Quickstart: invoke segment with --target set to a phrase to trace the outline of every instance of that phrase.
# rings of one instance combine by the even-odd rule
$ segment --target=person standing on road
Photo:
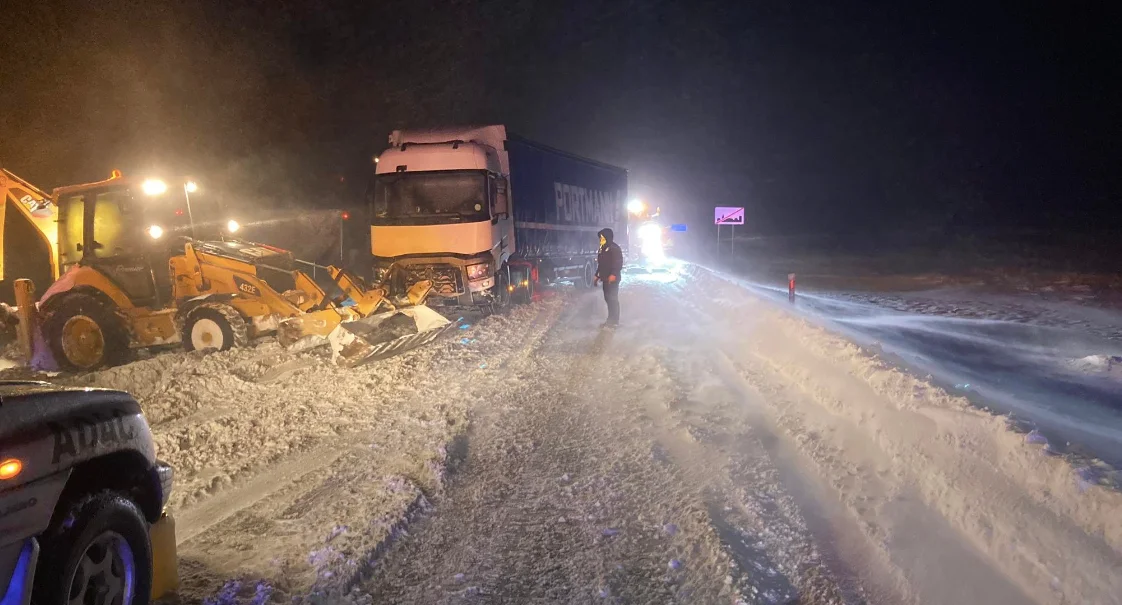
[[[603,291],[608,310],[608,318],[603,327],[614,327],[619,325],[619,290],[623,261],[622,249],[614,241],[614,234],[611,228],[604,228],[599,232],[600,246],[597,261],[597,269],[593,285],[603,282]]]

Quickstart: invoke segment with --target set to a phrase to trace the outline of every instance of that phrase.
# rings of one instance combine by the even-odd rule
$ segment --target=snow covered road
[[[677,279],[629,277],[622,292],[625,326],[612,333],[597,330],[602,305],[596,293],[575,294],[550,330],[509,369],[519,376],[536,376],[529,389],[500,392],[482,408],[469,434],[467,459],[435,511],[394,547],[358,590],[376,602],[727,602],[1022,603],[1119,602],[1122,533],[1115,520],[1122,507],[1120,495],[1097,487],[1082,491],[1071,467],[1031,446],[996,418],[971,407],[965,400],[895,370],[842,339],[814,327],[704,271],[691,269]]]
[[[974,290],[947,289],[907,293],[800,293],[796,310],[817,321],[826,323],[861,343],[872,345],[919,373],[932,375],[942,386],[970,398],[974,403],[1017,417],[1024,430],[1036,429],[1056,452],[1084,460],[1098,458],[1122,469],[1122,313],[1030,296],[1001,295]],[[786,299],[786,293],[752,284],[743,284],[752,291],[773,299]]]
[[[139,397],[153,426],[160,454],[178,469],[172,506],[178,520],[184,602],[519,603],[1122,603],[1122,494],[1085,482],[1069,464],[1007,428],[1006,422],[919,378],[724,277],[685,265],[679,274],[627,275],[621,293],[624,325],[614,332],[598,329],[605,310],[598,292],[558,286],[540,302],[485,319],[430,347],[354,370],[335,369],[320,352],[290,353],[272,343],[216,354],[169,353],[94,374],[63,378],[69,383],[129,389]]]

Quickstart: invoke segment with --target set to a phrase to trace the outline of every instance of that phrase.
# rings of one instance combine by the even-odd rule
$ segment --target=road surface
[[[898,293],[802,293],[797,297],[796,312],[831,326],[861,343],[870,345],[920,373],[931,375],[938,384],[975,402],[1016,418],[1020,431],[1037,430],[1055,452],[1083,461],[1101,459],[1116,469],[1122,468],[1122,313],[1031,296],[1000,295],[977,290],[947,289],[924,292]],[[774,300],[786,299],[787,293],[745,282],[745,289]]]
[[[622,292],[625,325],[615,331],[598,330],[603,305],[595,292],[573,297],[544,331],[503,369],[520,379],[479,409],[467,438],[466,459],[439,505],[384,557],[358,589],[376,602],[459,603],[517,602],[874,603],[1040,603],[1119,600],[1119,532],[1097,506],[1118,506],[1117,494],[1095,492],[1096,505],[1071,494],[1044,496],[1038,492],[1053,480],[1075,495],[1075,480],[1063,466],[1033,453],[993,418],[925,383],[871,361],[852,345],[786,316],[728,281],[686,267],[684,274],[629,275]]]
[[[1122,494],[1088,482],[1085,474],[993,415],[839,335],[731,279],[686,264],[674,272],[626,275],[621,293],[623,325],[615,331],[599,329],[606,310],[598,292],[563,285],[549,291],[544,300],[472,324],[432,346],[354,370],[332,366],[324,350],[284,351],[274,341],[220,353],[165,353],[101,372],[53,378],[65,383],[129,389],[145,407],[161,457],[177,468],[171,511],[178,519],[182,603],[441,603],[1122,603]]]

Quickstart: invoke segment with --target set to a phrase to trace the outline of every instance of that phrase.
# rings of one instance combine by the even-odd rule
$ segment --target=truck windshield
[[[373,192],[373,220],[375,224],[424,224],[483,221],[490,219],[488,197],[488,177],[480,172],[470,171],[458,172],[428,172],[381,174],[375,177]]]

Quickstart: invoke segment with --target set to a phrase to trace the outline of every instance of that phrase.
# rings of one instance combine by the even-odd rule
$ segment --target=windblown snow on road
[[[101,372],[56,378],[66,383],[127,389],[140,399],[157,439],[158,454],[177,468],[172,510],[178,519],[183,601],[228,603],[303,602],[397,603],[586,602],[623,603],[1122,603],[1122,495],[1085,480],[1070,464],[1009,427],[1005,420],[859,346],[730,279],[693,265],[625,277],[621,295],[624,325],[615,331],[599,329],[604,311],[600,293],[564,285],[546,292],[545,300],[477,321],[434,345],[352,371],[334,367],[322,352],[291,353],[270,342],[223,353],[167,353]]]

